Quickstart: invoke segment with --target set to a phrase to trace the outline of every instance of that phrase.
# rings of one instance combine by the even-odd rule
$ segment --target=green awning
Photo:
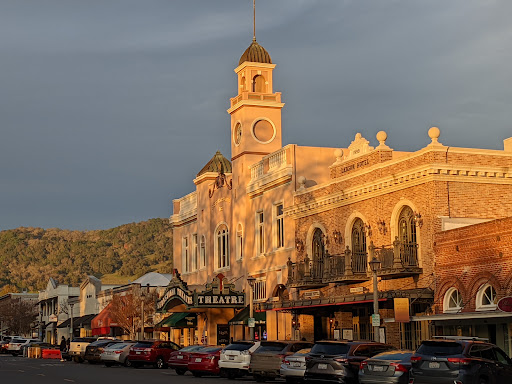
[[[247,325],[250,312],[250,310],[249,306],[247,306],[235,315],[228,323],[230,325]],[[266,312],[254,312],[255,323],[258,324],[265,324],[266,322]]]
[[[169,316],[158,323],[154,328],[189,328],[196,327],[197,323],[197,316],[195,313],[180,312],[174,313]]]

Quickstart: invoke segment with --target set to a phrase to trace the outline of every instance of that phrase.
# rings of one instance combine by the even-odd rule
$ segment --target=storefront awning
[[[461,321],[465,320],[488,319],[502,319],[506,320],[512,318],[512,313],[503,312],[499,311],[483,311],[481,312],[472,312],[450,313],[445,313],[432,315],[414,316],[411,317],[411,321],[454,321],[452,320]],[[384,319],[384,322],[394,322],[394,319]]]
[[[249,306],[247,306],[234,316],[228,323],[230,325],[247,325],[249,316],[250,314],[250,310]],[[265,324],[266,322],[266,313],[264,312],[254,312],[255,323],[258,324]]]
[[[71,323],[71,318],[69,318],[57,326],[57,328],[65,328],[70,327]]]
[[[154,327],[155,329],[168,328],[191,328],[197,326],[197,317],[196,313],[178,312],[179,313],[174,313],[169,316],[161,321]]]

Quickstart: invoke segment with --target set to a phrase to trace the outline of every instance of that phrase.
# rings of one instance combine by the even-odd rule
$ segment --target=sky
[[[252,0],[1,0],[0,11],[0,231],[21,226],[78,230],[104,229],[172,214],[172,200],[194,191],[193,177],[218,150],[230,158],[230,135],[229,98],[236,95],[237,79],[233,70],[252,39]],[[283,92],[283,144],[347,148],[358,131],[376,146],[375,134],[382,129],[388,133],[387,145],[400,151],[415,151],[429,144],[428,127],[438,126],[441,131],[440,143],[451,146],[503,149],[503,139],[512,136],[512,0],[256,0],[256,39],[270,54],[276,65],[273,90]]]

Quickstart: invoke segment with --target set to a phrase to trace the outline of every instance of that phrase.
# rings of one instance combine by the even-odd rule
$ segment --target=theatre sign
[[[221,273],[215,277],[212,282],[206,285],[204,291],[199,292],[189,290],[186,283],[181,278],[176,270],[174,276],[167,287],[165,292],[157,301],[157,311],[161,312],[165,312],[178,305],[185,304],[188,309],[197,308],[244,308],[246,305],[246,297],[245,292],[239,292],[234,289],[234,284],[224,282],[224,277]]]

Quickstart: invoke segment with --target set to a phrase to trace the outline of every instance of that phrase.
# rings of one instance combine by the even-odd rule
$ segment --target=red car
[[[177,351],[171,353],[167,362],[169,367],[175,370],[178,375],[184,375],[188,369],[189,357],[192,352],[199,351],[207,346],[201,345],[192,345],[183,348]]]
[[[160,369],[167,368],[167,362],[171,353],[181,348],[174,342],[157,340],[158,341],[139,341],[132,347],[131,347],[127,358],[132,366],[136,368],[140,367],[144,365],[150,364]]]
[[[194,376],[199,377],[205,375],[220,375],[220,369],[218,364],[220,356],[220,352],[222,351],[223,347],[219,346],[211,346],[190,354],[190,359],[188,365],[188,370],[190,370]]]

